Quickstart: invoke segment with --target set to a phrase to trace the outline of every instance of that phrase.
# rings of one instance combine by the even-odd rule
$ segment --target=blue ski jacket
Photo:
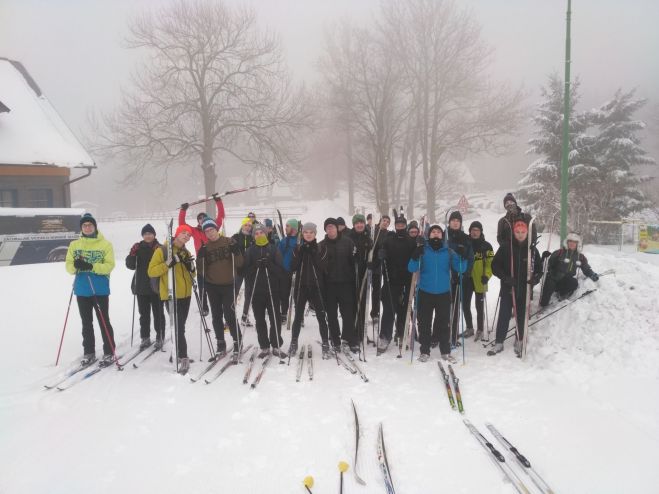
[[[277,247],[281,253],[283,260],[283,265],[286,272],[291,273],[291,265],[294,251],[298,243],[298,239],[297,236],[287,236],[277,244]]]
[[[408,270],[413,273],[420,270],[420,274],[418,282],[419,289],[427,293],[434,294],[441,294],[449,292],[451,288],[451,277],[450,268],[452,267],[455,272],[460,273],[464,273],[467,269],[468,265],[468,261],[463,259],[456,253],[449,248],[444,246],[437,250],[432,249],[426,240],[423,254],[419,260],[411,259],[408,264]]]

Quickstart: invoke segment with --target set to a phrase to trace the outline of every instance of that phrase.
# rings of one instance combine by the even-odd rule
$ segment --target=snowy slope
[[[316,321],[307,318],[301,343],[314,343],[315,380],[295,383],[295,366],[271,364],[257,390],[252,391],[242,384],[243,367],[231,369],[213,384],[195,383],[175,374],[163,353],[139,369],[107,370],[65,392],[45,391],[42,387],[62,371],[53,366],[72,281],[62,264],[2,267],[0,288],[4,350],[0,368],[0,493],[160,492],[239,493],[303,493],[302,480],[307,474],[315,477],[314,493],[338,492],[338,460],[349,461],[345,493],[385,493],[375,454],[377,426],[382,421],[396,490],[400,493],[515,493],[466,429],[458,413],[451,410],[434,360],[426,364],[396,359],[392,350],[377,359],[371,349],[363,366],[371,381],[366,384],[331,361],[320,361]],[[558,493],[656,492],[659,478],[655,465],[659,450],[659,428],[655,417],[659,408],[659,334],[656,325],[659,267],[638,257],[588,247],[586,253],[595,271],[617,270],[596,284],[587,280],[581,290],[597,285],[598,291],[537,325],[530,335],[529,356],[524,363],[513,356],[511,345],[498,357],[486,357],[481,343],[466,342],[466,363],[456,365],[467,417],[485,434],[484,422],[490,421],[529,458],[536,469]],[[131,275],[122,262],[144,222],[101,223],[99,227],[114,244],[117,266],[111,277],[110,316],[122,350],[130,343],[132,297],[128,288]],[[81,351],[80,323],[74,299],[64,345],[64,367],[78,361]],[[358,486],[352,477],[354,437],[350,399],[358,406],[363,431],[359,467],[367,486]],[[199,314],[192,308],[187,327],[190,355],[197,361],[200,347]],[[486,236],[493,242],[498,212],[487,211],[465,218],[465,224],[478,217],[486,226]],[[310,205],[306,218],[320,224],[336,205],[327,202]],[[498,288],[494,282],[487,302],[492,319]],[[246,330],[246,343],[256,343],[254,329]],[[194,363],[190,374],[195,375],[203,365]],[[161,238],[164,228],[154,223]],[[236,231],[237,219],[227,230]]]

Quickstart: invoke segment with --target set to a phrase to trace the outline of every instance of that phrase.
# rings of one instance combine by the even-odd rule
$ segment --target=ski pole
[[[131,347],[133,346],[134,336],[135,315],[136,295],[135,293],[133,298],[132,315],[131,335]]]
[[[235,255],[236,254],[231,253],[232,261],[233,293],[233,303],[234,319],[234,323],[239,349],[239,360],[240,358],[240,351],[242,347],[242,340],[241,329],[238,323],[236,308],[237,304],[236,283]]]
[[[87,278],[93,295],[94,304],[103,329],[105,332],[114,360],[114,362],[119,370],[123,370],[123,367],[119,363],[118,359],[116,355],[115,346],[111,337],[106,323],[105,318],[101,310],[95,290],[89,274],[87,274]]]
[[[65,332],[67,326],[68,318],[72,301],[72,298],[74,293],[74,289],[75,279],[73,284],[71,290],[64,323],[61,336],[57,354],[55,366],[58,365],[64,338]]]
[[[459,277],[459,294],[460,302],[459,306],[458,311],[459,322],[461,327],[462,346],[463,360],[463,365],[465,365],[465,357],[464,324],[464,316],[463,312],[464,308],[463,282],[463,274],[464,273],[460,272]],[[462,263],[464,260],[460,258],[460,266],[462,269]]]
[[[349,468],[348,464],[344,461],[340,461],[338,465],[338,467],[340,474],[340,488],[339,493],[343,494],[344,490],[343,489],[343,482],[344,474],[348,469]]]

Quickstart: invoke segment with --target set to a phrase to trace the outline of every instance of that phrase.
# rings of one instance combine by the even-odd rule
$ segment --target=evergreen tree
[[[532,119],[537,129],[529,143],[531,147],[526,153],[542,156],[528,166],[519,182],[518,197],[524,208],[536,216],[540,225],[549,225],[560,207],[560,181],[561,171],[563,119],[563,81],[555,74],[550,76],[547,86],[542,88],[541,94],[543,99]],[[590,148],[593,138],[586,133],[590,123],[590,114],[572,110],[570,117],[569,150],[569,172],[571,176],[579,176],[587,171],[592,173],[592,158]],[[579,80],[571,85],[571,107],[575,108],[579,100]],[[572,182],[570,196],[576,196]],[[570,203],[577,205],[581,203],[574,198]]]

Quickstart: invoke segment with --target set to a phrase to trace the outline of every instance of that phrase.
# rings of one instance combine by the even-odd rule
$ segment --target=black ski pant
[[[93,324],[93,314],[95,311],[97,321],[100,327],[103,344],[103,351],[104,355],[112,355],[115,345],[113,329],[110,322],[109,315],[109,296],[96,295],[91,297],[81,296],[77,296],[77,301],[82,324],[83,350],[84,354],[90,354],[95,353],[95,340]]]
[[[554,292],[558,292],[560,297],[568,297],[578,288],[578,282],[576,278],[571,276],[565,276],[558,281],[555,281],[547,275],[542,295],[540,304],[543,308],[548,305]]]
[[[176,338],[178,354],[177,358],[188,358],[187,347],[187,342],[185,336],[185,326],[189,311],[191,301],[191,297],[187,297],[184,298],[175,299],[177,320],[177,325],[174,330],[174,334]],[[165,302],[168,312],[170,311],[170,303]]]
[[[419,330],[420,350],[422,354],[430,354],[431,341],[438,341],[441,354],[450,354],[450,337],[449,324],[451,301],[451,294],[448,292],[441,294],[433,294],[419,290],[418,293],[418,314],[417,318]]]
[[[283,344],[283,340],[281,337],[281,320],[277,304],[279,299],[279,293],[272,293],[272,304],[269,293],[254,293],[252,307],[259,346],[261,349],[274,348],[280,348]],[[266,311],[267,311],[270,327],[268,332],[268,326],[266,322]],[[271,306],[274,302],[275,307]]]
[[[471,303],[472,295],[475,295],[475,303],[477,315],[477,331],[483,331],[484,323],[484,293],[475,292],[472,277],[463,277],[463,288],[464,292],[463,297],[464,304],[463,305],[463,310],[465,322],[468,329],[474,329],[471,308]]]
[[[280,310],[281,315],[287,315],[288,313],[290,300],[293,272],[287,273],[282,277],[281,282],[280,305],[281,309]]]
[[[470,299],[464,296],[465,292],[470,286],[473,291],[473,283],[470,276],[465,274],[462,275],[462,290],[460,287],[460,276],[452,272],[453,277],[451,286],[452,306],[453,312],[451,318],[451,344],[456,345],[459,331],[458,331],[460,323],[460,306],[462,306],[462,314],[469,314],[469,319],[464,318],[469,325],[472,321],[471,318]]]
[[[358,342],[355,330],[354,322],[355,312],[355,300],[354,287],[352,283],[330,283],[326,283],[326,296],[325,301],[329,327],[331,334],[341,334],[341,338],[351,346],[356,346]],[[338,317],[340,311],[342,322],[342,330],[341,330]]]
[[[380,313],[381,287],[382,278],[380,270],[374,269],[371,276],[371,309],[370,314],[371,318],[379,317]]]
[[[202,274],[197,271],[197,284],[200,295],[202,302],[202,306],[205,311],[209,311],[208,295],[205,286],[205,280]]]
[[[299,337],[302,322],[304,317],[305,307],[308,301],[315,308],[315,312],[319,327],[320,336],[323,343],[328,342],[330,330],[327,324],[322,295],[318,291],[317,287],[313,286],[301,286],[297,291],[295,305],[295,315],[292,326],[292,340],[297,341]],[[340,345],[340,333],[332,333],[332,344],[336,346]]]
[[[526,306],[525,293],[516,294],[515,302],[513,303],[512,291],[508,288],[503,288],[500,293],[500,300],[499,313],[497,321],[496,334],[496,343],[503,343],[506,338],[509,326],[509,323],[515,307],[516,307],[516,323],[517,333],[520,339],[523,338],[524,323],[525,321]]]
[[[150,294],[136,295],[139,313],[140,335],[142,339],[150,337],[151,313],[153,314],[154,328],[156,337],[164,338],[165,327],[166,323],[164,314],[163,303],[160,298],[159,294],[154,292]]]
[[[381,323],[380,338],[384,338],[389,341],[392,339],[394,321],[396,325],[396,337],[402,337],[404,330],[407,313],[408,301],[406,285],[392,284],[385,283],[381,291],[383,310]]]
[[[234,303],[234,285],[218,285],[206,282],[206,290],[208,294],[212,318],[212,323],[217,342],[225,342],[224,331],[224,320],[227,324],[234,342],[238,342],[238,334],[239,328],[237,324]],[[240,336],[241,341],[243,336]]]

